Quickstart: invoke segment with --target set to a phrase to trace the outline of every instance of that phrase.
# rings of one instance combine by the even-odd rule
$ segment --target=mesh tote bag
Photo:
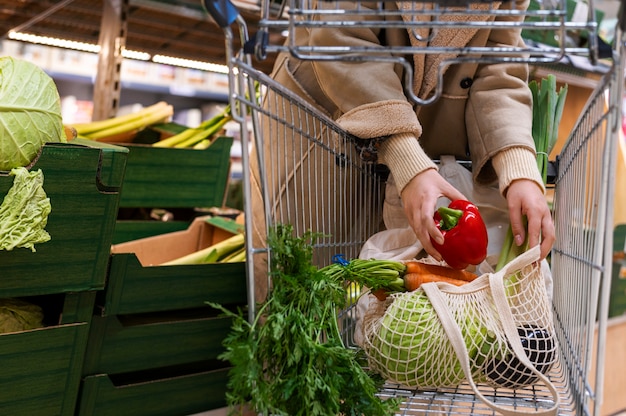
[[[445,283],[425,283],[416,291],[393,294],[386,301],[373,303],[363,317],[363,349],[366,353],[370,367],[391,382],[412,388],[456,387],[466,381],[485,404],[504,415],[529,414],[527,409],[517,411],[495,403],[480,392],[476,383],[484,383],[496,388],[516,388],[543,383],[554,399],[554,406],[531,413],[550,415],[557,413],[559,396],[547,375],[557,358],[557,343],[550,304],[539,262],[539,247],[535,247],[519,256],[496,273],[486,273],[464,286],[456,286]]]

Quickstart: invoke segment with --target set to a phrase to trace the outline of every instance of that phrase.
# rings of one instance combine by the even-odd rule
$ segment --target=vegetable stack
[[[233,327],[223,343],[227,350],[220,357],[232,364],[228,386],[227,400],[230,406],[249,405],[259,414],[294,416],[362,415],[379,416],[392,414],[399,404],[396,399],[383,400],[376,395],[379,386],[365,370],[357,358],[357,351],[343,345],[338,326],[337,310],[346,305],[346,287],[343,281],[321,271],[312,265],[312,241],[318,236],[308,233],[301,237],[292,237],[292,226],[278,226],[269,236],[272,289],[266,301],[259,309],[256,320],[251,323],[244,319],[243,313],[236,314],[216,304],[211,304],[233,318]]]
[[[143,109],[126,115],[114,117],[109,119],[73,125],[79,137],[99,141],[132,141],[132,136],[151,125],[166,121],[173,115],[173,107],[165,102],[161,101]]]

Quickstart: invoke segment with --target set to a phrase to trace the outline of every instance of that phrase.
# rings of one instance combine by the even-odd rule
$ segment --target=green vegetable
[[[545,184],[547,183],[548,157],[558,138],[558,131],[567,93],[567,85],[560,88],[557,93],[556,88],[556,79],[554,75],[550,74],[539,83],[534,80],[528,84],[533,97],[533,116],[532,133],[537,154],[537,163],[539,171]],[[505,265],[528,249],[528,239],[520,246],[514,245],[513,229],[509,226],[495,271],[502,269]]]
[[[244,248],[244,234],[235,234],[235,235],[210,246],[187,255],[161,264],[162,266],[199,264],[219,262],[228,260],[231,255],[240,253]]]
[[[0,299],[0,333],[5,333],[18,332],[43,327],[43,312],[40,306],[15,298]]]
[[[192,148],[201,143],[204,143],[197,148],[205,148],[209,145],[204,141],[207,140],[210,142],[210,138],[219,132],[232,118],[230,108],[229,104],[224,110],[210,119],[203,122],[200,126],[193,128],[189,128],[175,135],[163,140],[157,142],[152,145],[156,147]]]
[[[429,387],[456,386],[466,378],[450,342],[442,327],[437,314],[425,293],[421,291],[399,294],[389,306],[382,320],[377,334],[370,338],[372,345],[367,348],[372,367],[385,377],[409,387]],[[470,360],[472,373],[478,371],[480,366],[479,349],[485,346],[487,329],[477,321],[468,320],[460,325]]]
[[[390,292],[401,292],[405,291],[403,276],[407,267],[401,262],[390,260],[368,259],[360,259],[356,258],[349,261],[338,257],[337,261],[321,269],[320,272],[325,273],[329,279],[341,280],[354,282],[367,287],[372,291],[380,289]]]
[[[50,236],[45,228],[51,209],[50,201],[43,188],[44,177],[42,170],[28,171],[25,167],[11,169],[10,175],[14,176],[13,184],[4,198],[0,207],[0,250],[11,250],[17,247],[27,248],[36,251],[34,245],[39,243],[43,243],[50,240]]]
[[[234,313],[215,303],[210,304],[234,319],[231,331],[224,341],[225,352],[219,357],[231,363],[228,385],[227,401],[233,410],[240,405],[248,405],[260,414],[294,416],[364,415],[373,416],[386,416],[394,413],[399,403],[398,399],[383,400],[377,396],[380,379],[376,379],[365,371],[358,357],[358,352],[343,345],[338,326],[337,309],[345,307],[347,295],[345,282],[341,279],[333,279],[312,265],[312,242],[319,236],[308,232],[301,237],[292,237],[292,226],[279,226],[269,236],[272,289],[267,299],[260,307],[254,322],[248,322],[241,311]]]
[[[80,137],[93,140],[105,140],[122,135],[136,133],[144,129],[150,125],[166,121],[172,116],[174,111],[172,106],[163,101],[161,101],[132,113],[103,120],[94,121],[86,123],[73,125]]]
[[[32,63],[10,57],[0,57],[0,171],[8,171],[14,168],[27,166],[32,162],[46,142],[65,142],[66,138],[62,121],[60,99],[55,83],[42,69]]]

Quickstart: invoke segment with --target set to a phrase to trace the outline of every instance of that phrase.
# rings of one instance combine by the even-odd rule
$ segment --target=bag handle
[[[513,351],[519,360],[536,374],[547,387],[554,399],[553,407],[535,411],[531,414],[538,416],[556,416],[560,402],[560,397],[553,383],[546,376],[536,369],[525,354],[509,307],[503,282],[505,277],[509,272],[521,269],[539,259],[539,247],[535,247],[522,254],[508,264],[497,273],[490,274],[489,279],[497,310],[500,315],[506,336],[512,347]],[[464,372],[466,379],[477,397],[490,408],[505,416],[529,415],[528,409],[517,410],[501,406],[484,396],[475,384],[470,367],[469,355],[460,328],[448,309],[444,296],[437,283],[428,283],[421,286],[431,303],[439,318]]]

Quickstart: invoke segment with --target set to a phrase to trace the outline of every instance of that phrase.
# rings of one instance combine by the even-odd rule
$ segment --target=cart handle
[[[230,0],[203,0],[202,3],[205,9],[221,28],[226,28],[235,22],[239,14],[238,10]]]

